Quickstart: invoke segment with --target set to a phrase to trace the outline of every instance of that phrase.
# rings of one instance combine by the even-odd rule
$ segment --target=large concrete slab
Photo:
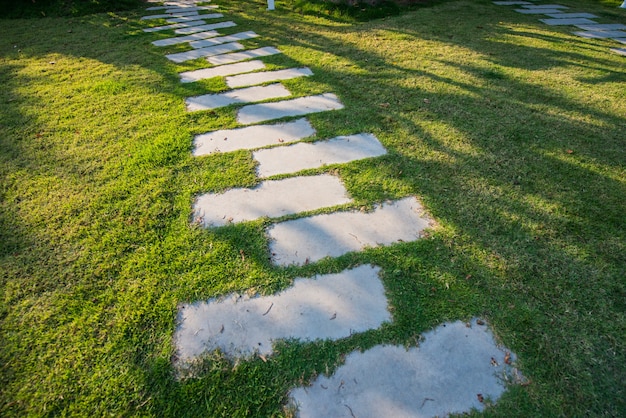
[[[246,51],[215,56],[214,56],[207,59],[209,62],[215,65],[221,65],[233,63],[249,59],[278,54],[283,53],[276,48],[272,47],[263,47],[261,48],[254,49]]]
[[[382,283],[378,275],[380,268],[368,264],[336,274],[321,275],[310,278],[296,278],[292,287],[273,296],[251,297],[234,294],[220,300],[181,305],[179,309],[178,324],[174,337],[178,361],[184,364],[205,353],[219,349],[228,358],[248,357],[256,353],[265,356],[272,354],[272,343],[282,339],[297,339],[303,341],[336,340],[348,337],[353,334],[377,328],[391,320]]]
[[[204,25],[206,22],[202,20],[195,21],[182,23],[165,25],[143,29],[144,32],[154,32],[174,29],[183,28],[188,28],[196,26]]]
[[[199,135],[194,138],[194,146],[193,156],[207,155],[215,153],[261,148],[267,146],[298,141],[307,137],[314,135],[315,131],[307,119],[303,118],[297,120],[281,124],[267,125],[256,125],[242,128],[225,130],[220,130]]]
[[[180,73],[181,82],[186,83],[221,76],[225,76],[244,73],[264,69],[265,65],[262,61],[256,60],[252,60],[233,64],[184,72]]]
[[[516,12],[524,14],[542,14],[555,13],[559,13],[559,9],[548,9],[540,8],[538,9],[515,9]]]
[[[170,18],[174,18],[188,16],[196,16],[200,14],[196,11],[187,11],[189,12],[171,13],[154,15],[144,16],[139,20],[167,19]]]
[[[291,68],[287,69],[263,72],[259,72],[250,74],[239,75],[226,78],[226,84],[232,88],[248,86],[277,81],[285,80],[313,75],[313,72],[309,68],[303,67],[305,68]]]
[[[605,31],[622,30],[626,29],[626,25],[622,24],[595,24],[591,25],[574,25],[581,29],[585,31]]]
[[[610,50],[613,52],[623,56],[626,56],[626,48],[611,48]]]
[[[547,16],[558,19],[566,19],[585,18],[594,19],[592,18],[596,18],[599,16],[589,13],[563,13],[560,12],[556,13],[547,13]]]
[[[335,94],[329,93],[315,96],[308,96],[295,99],[278,102],[245,106],[238,111],[237,117],[237,121],[242,124],[250,124],[292,116],[297,116],[326,111],[342,109],[344,107]]]
[[[208,19],[215,18],[223,17],[223,15],[222,15],[218,13],[214,14],[204,14],[196,16],[182,17],[166,19],[166,22],[171,23],[182,23],[192,21],[196,21]]]
[[[193,41],[208,38],[215,37],[220,34],[216,31],[206,31],[204,32],[200,32],[185,36],[164,39],[153,41],[152,44],[156,46],[169,46]]]
[[[626,31],[578,31],[573,33],[581,37],[593,39],[616,38],[622,38],[626,37]]]
[[[235,22],[229,21],[220,22],[211,24],[205,24],[195,25],[190,27],[186,27],[173,31],[177,34],[183,34],[181,35],[191,34],[204,31],[209,31],[217,29],[227,28],[236,26]]]
[[[469,413],[473,408],[481,412],[485,407],[485,399],[495,403],[506,390],[506,384],[524,383],[525,379],[511,363],[516,359],[515,355],[505,348],[498,346],[491,331],[485,326],[478,325],[475,319],[468,326],[460,321],[444,324],[425,334],[418,347],[407,348],[403,346],[379,345],[364,352],[356,351],[346,357],[345,364],[339,367],[331,377],[320,375],[310,386],[295,389],[290,392],[291,403],[299,407],[299,418],[353,417],[364,418],[392,417],[397,418],[443,417],[452,414]]]
[[[357,134],[359,135],[341,136],[325,141],[319,141],[312,143],[300,143],[289,146],[258,150],[253,153],[253,158],[258,162],[257,173],[261,178],[281,174],[293,173],[306,169],[315,168],[330,164],[346,163],[366,158],[376,157],[386,154],[386,150],[374,135],[370,134]]]
[[[190,60],[209,56],[222,54],[238,50],[244,49],[246,47],[236,42],[231,43],[222,44],[200,49],[196,49],[179,53],[175,53],[166,55],[166,57],[172,61],[179,63]]]
[[[553,26],[564,25],[573,25],[592,24],[597,23],[592,20],[585,18],[558,19],[553,18],[551,19],[538,19],[545,24]]]
[[[292,94],[281,84],[273,84],[266,86],[260,86],[228,91],[224,93],[203,95],[189,98],[185,100],[188,111],[195,111],[208,110],[227,106],[232,104],[241,103],[252,103],[272,99],[287,97]]]
[[[258,37],[259,35],[252,31],[248,31],[215,38],[196,41],[189,43],[194,48],[203,48],[208,47],[214,45],[226,43],[230,42],[234,42]]]
[[[273,225],[267,231],[273,263],[283,266],[295,264],[300,265],[318,261],[325,257],[337,257],[349,252],[360,251],[368,247],[389,245],[399,242],[407,242],[419,239],[423,230],[430,226],[429,220],[423,216],[422,206],[415,198],[411,197],[378,206],[374,211],[368,213],[353,211],[318,215],[284,222]]]
[[[254,188],[234,189],[218,194],[207,194],[199,196],[194,205],[194,219],[199,222],[205,227],[217,227],[240,222],[250,221],[265,217],[273,218],[344,204],[352,202],[347,191],[339,178],[327,174],[323,175],[296,177],[263,182]]]

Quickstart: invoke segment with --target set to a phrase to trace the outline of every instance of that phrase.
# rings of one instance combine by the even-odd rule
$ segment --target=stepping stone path
[[[232,189],[198,196],[193,206],[194,222],[208,228],[220,228],[235,223],[264,219],[269,223],[265,230],[273,263],[278,266],[303,265],[352,252],[418,240],[433,223],[415,197],[375,204],[371,211],[340,209],[352,201],[340,178],[329,174],[293,176],[300,171],[383,156],[388,152],[374,135],[364,132],[311,142],[303,142],[317,133],[306,115],[343,109],[343,102],[332,92],[296,98],[280,81],[316,75],[307,67],[267,71],[261,58],[282,52],[271,45],[249,50],[240,41],[260,36],[251,31],[222,36],[215,30],[237,26],[229,21],[206,25],[209,7],[197,6],[195,0],[183,0],[148,8],[161,11],[158,16],[181,16],[168,20],[172,25],[143,29],[147,32],[173,29],[178,36],[151,42],[156,46],[189,44],[189,51],[166,55],[167,59],[178,63],[203,57],[207,67],[179,73],[183,83],[224,76],[229,91],[186,98],[185,103],[190,113],[234,105],[239,127],[208,132],[194,137],[194,157],[246,150],[257,163],[257,174],[260,179],[281,175],[281,179],[261,181],[256,187]],[[494,401],[505,391],[503,376],[512,376],[517,371],[510,366],[511,355],[498,347],[483,321],[468,324],[445,324],[425,335],[426,343],[409,350],[402,346],[379,346],[349,355],[333,376],[318,379],[310,388],[295,388],[289,396],[301,417],[354,416],[432,416],[484,408],[480,396]],[[184,370],[205,354],[217,350],[234,362],[272,354],[275,341],[295,339],[301,341],[336,340],[377,328],[392,321],[379,266],[362,265],[336,273],[296,279],[290,287],[275,295],[257,296],[230,295],[220,298],[181,305],[174,337],[177,351],[176,366]],[[499,4],[526,6],[531,3],[507,1]],[[324,214],[307,214],[325,208]],[[175,19],[190,19],[184,22],[171,22]],[[553,7],[559,13],[563,6]],[[288,214],[292,219],[280,220]]]
[[[553,26],[577,26],[585,31],[572,32],[578,36],[591,39],[611,39],[621,43],[626,43],[626,31],[622,32],[621,29],[626,29],[626,26],[621,24],[601,24],[591,20],[599,17],[590,13],[581,12],[577,13],[564,12],[569,7],[556,4],[534,4],[524,1],[493,1],[494,5],[507,6],[521,6],[516,12],[524,14],[529,14],[544,15],[550,17],[547,19],[538,19],[543,23]],[[620,55],[625,55],[626,48],[610,48],[611,51]]]

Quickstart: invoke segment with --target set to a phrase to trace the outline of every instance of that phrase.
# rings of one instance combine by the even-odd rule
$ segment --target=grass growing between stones
[[[263,58],[269,69],[308,66],[315,76],[283,82],[295,95],[335,92],[346,106],[345,110],[309,116],[319,139],[362,132],[374,133],[390,152],[383,157],[310,172],[334,171],[344,180],[358,207],[410,195],[418,195],[439,226],[425,239],[296,268],[277,269],[269,263],[263,220],[209,231],[194,227],[190,218],[194,195],[257,184],[250,152],[192,158],[192,134],[236,126],[233,108],[187,114],[183,98],[227,89],[221,79],[180,85],[177,72],[200,67],[201,60],[173,65],[163,55],[181,48],[155,48],[149,42],[165,35],[143,33],[142,10],[68,18],[0,21],[0,162],[0,281],[0,416],[104,415],[129,416],[283,416],[287,390],[333,370],[346,353],[383,343],[416,344],[420,334],[445,321],[480,316],[487,319],[502,342],[519,356],[519,366],[530,384],[511,388],[485,415],[492,416],[621,416],[626,410],[626,282],[625,165],[626,65],[623,57],[610,53],[611,41],[577,38],[568,27],[551,27],[488,1],[452,1],[389,18],[360,24],[290,12],[283,3],[270,14],[262,2],[219,3],[224,14],[240,26],[219,31],[225,34],[254,29],[262,37],[244,42],[245,46],[278,46],[285,54]],[[197,378],[177,381],[171,362],[177,304],[240,291],[274,292],[289,285],[294,277],[336,272],[365,262],[381,266],[394,320],[384,327],[337,342],[279,343],[274,356],[233,365],[215,355],[207,357]],[[625,23],[625,12],[593,2],[560,1],[566,5],[601,16],[602,23]]]

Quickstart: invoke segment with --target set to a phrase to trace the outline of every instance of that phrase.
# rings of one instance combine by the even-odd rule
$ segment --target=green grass
[[[500,341],[519,355],[519,366],[531,383],[510,389],[485,416],[623,416],[626,412],[626,224],[624,214],[626,198],[626,59],[610,52],[611,41],[577,38],[568,27],[551,27],[488,1],[458,0],[366,23],[294,12],[283,2],[270,14],[262,1],[217,2],[238,27],[220,31],[254,30],[262,36],[245,44],[278,46],[285,54],[263,58],[270,68],[310,66],[315,76],[283,83],[295,94],[335,92],[346,106],[345,110],[310,116],[320,138],[363,132],[373,132],[390,152],[385,157],[328,168],[339,174],[359,206],[411,195],[418,195],[438,225],[426,239],[284,270],[270,265],[263,220],[211,231],[194,227],[190,219],[193,197],[199,193],[255,185],[254,164],[248,151],[193,159],[190,153],[193,134],[235,125],[234,108],[188,114],[184,108],[184,97],[227,89],[221,79],[181,85],[176,72],[202,66],[201,60],[179,65],[168,62],[163,55],[182,48],[156,49],[149,41],[173,34],[143,34],[142,10],[67,18],[0,20],[0,290],[0,416],[283,416],[288,390],[334,368],[347,353],[382,343],[415,344],[421,333],[445,321],[480,316],[488,319]],[[275,356],[232,365],[215,355],[206,359],[198,378],[177,381],[171,363],[177,304],[240,291],[272,292],[287,287],[294,277],[337,271],[362,263],[380,264],[395,320],[382,328],[338,342],[280,343]],[[607,23],[626,23],[626,11],[591,1],[561,0],[575,10],[596,13]]]

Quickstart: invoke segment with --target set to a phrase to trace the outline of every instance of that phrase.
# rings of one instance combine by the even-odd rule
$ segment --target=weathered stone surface
[[[280,84],[273,84],[266,86],[260,86],[228,91],[224,93],[203,95],[189,98],[185,100],[188,111],[193,111],[208,110],[226,106],[238,103],[252,103],[272,99],[286,97],[292,95],[285,87]]]
[[[222,44],[204,48],[198,49],[177,53],[169,54],[165,56],[172,61],[179,63],[185,61],[209,56],[222,54],[238,50],[244,49],[244,46],[236,42],[231,43]]]
[[[248,61],[227,65],[184,72],[179,74],[183,83],[192,82],[204,79],[221,76],[225,76],[244,73],[254,71],[265,68],[265,64],[261,61],[257,60]]]
[[[250,124],[291,116],[297,116],[326,111],[342,109],[344,107],[335,94],[327,93],[316,96],[308,96],[295,99],[278,102],[245,106],[238,111],[237,119],[240,124]]]
[[[273,55],[283,53],[276,48],[272,47],[263,47],[246,51],[215,56],[206,59],[211,63],[215,65],[220,65],[232,63],[254,58]]]
[[[254,73],[234,76],[225,78],[227,85],[232,88],[255,85],[269,82],[285,80],[313,75],[312,71],[308,68],[292,68],[280,70]]]

